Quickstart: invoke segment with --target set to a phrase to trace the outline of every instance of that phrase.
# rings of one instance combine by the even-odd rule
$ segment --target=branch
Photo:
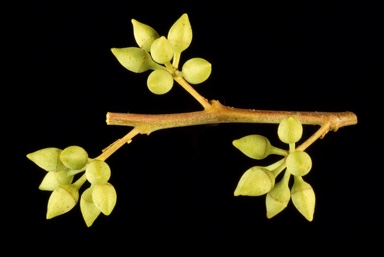
[[[107,125],[130,126],[138,129],[141,134],[149,134],[155,131],[163,129],[208,124],[231,123],[255,123],[278,124],[284,118],[288,116],[293,116],[299,119],[302,124],[313,125],[318,125],[322,126],[327,124],[321,133],[321,137],[330,131],[336,131],[341,127],[357,124],[357,116],[351,112],[310,112],[288,111],[259,110],[234,108],[223,105],[217,101],[213,100],[210,107],[202,111],[170,114],[142,114],[118,113],[108,112],[106,121]]]

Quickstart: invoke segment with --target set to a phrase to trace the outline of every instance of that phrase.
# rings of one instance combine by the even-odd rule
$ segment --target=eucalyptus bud
[[[267,193],[266,200],[267,218],[272,218],[286,208],[289,202],[291,194],[290,191],[288,183],[289,181],[290,173],[286,172],[284,176],[281,181],[277,182],[272,189],[272,190]]]
[[[82,147],[78,146],[69,146],[65,148],[64,148],[60,154],[60,159],[63,164],[68,168],[72,170],[79,170],[83,168],[84,168],[88,161],[88,154]]]
[[[109,215],[112,211],[116,203],[117,199],[117,195],[114,187],[110,183],[106,183],[104,184],[98,184],[94,186],[93,185],[92,198],[94,203],[97,208],[105,215]]]
[[[136,47],[127,47],[125,48],[112,48],[111,50],[114,55],[123,67],[133,72],[137,73],[141,73],[151,69],[165,69],[163,67],[153,61],[150,55],[146,50]]]
[[[90,183],[94,185],[97,184],[105,184],[109,179],[111,175],[111,170],[109,166],[105,161],[99,160],[94,160],[88,164],[85,171],[86,178]]]
[[[153,70],[148,77],[147,82],[148,89],[153,93],[159,95],[160,95],[164,94],[168,92],[172,89],[174,81],[172,76],[168,71],[162,70]]]
[[[59,185],[71,184],[73,180],[74,176],[68,174],[68,171],[64,170],[65,171],[52,172],[52,171],[47,173],[44,177],[39,187],[40,190],[50,191],[54,191]]]
[[[159,35],[153,28],[134,19],[131,20],[133,27],[134,37],[138,46],[148,52],[150,52],[150,50],[152,43],[155,39],[159,38]]]
[[[312,165],[312,161],[311,158],[307,152],[295,150],[288,155],[286,159],[286,165],[287,171],[296,176],[303,176],[307,174],[311,169]]]
[[[192,58],[185,62],[183,66],[182,67],[182,75],[186,81],[187,81],[192,84],[198,84],[203,82],[208,79],[210,75],[212,70],[212,66],[209,62],[202,58]]]
[[[246,196],[259,196],[268,193],[274,186],[275,178],[272,172],[265,168],[260,166],[254,166],[246,171],[242,176],[239,181],[234,193],[235,196],[241,195]]]
[[[188,48],[192,40],[192,30],[190,22],[187,14],[183,14],[172,26],[169,31],[167,37],[170,42],[173,46],[175,52],[181,53],[183,51],[187,48]]]
[[[298,142],[301,138],[303,133],[303,127],[301,123],[297,118],[291,116],[285,118],[279,123],[278,130],[278,136],[282,142],[289,144]]]
[[[32,161],[38,166],[43,169],[49,172],[51,171],[54,172],[68,169],[65,166],[61,161],[59,157],[62,150],[58,148],[53,147],[49,147],[47,148],[41,149],[31,153],[27,154],[27,158]]]
[[[298,176],[294,176],[294,183],[291,189],[291,198],[294,205],[297,209],[307,220],[312,221],[313,219],[315,204],[315,194],[313,189],[310,184],[309,184],[302,179],[302,177]]]
[[[247,156],[254,159],[260,160],[266,158],[268,155],[273,154],[286,155],[287,151],[275,147],[271,145],[270,141],[265,136],[254,134],[255,135],[251,135],[245,136],[232,142],[234,146]]]
[[[80,209],[84,220],[87,226],[90,227],[94,222],[101,212],[96,206],[93,201],[92,197],[93,187],[91,187],[83,191],[80,200]]]
[[[155,40],[154,40],[151,46],[151,55],[154,61],[161,64],[166,64],[164,63],[170,62],[173,57],[174,53],[173,48],[170,42],[163,36],[159,38]]]
[[[76,204],[78,202],[79,196],[78,188],[71,184],[67,184],[69,185],[60,185],[52,192],[50,197],[48,201],[48,205],[46,217],[48,219],[61,215],[71,210]]]

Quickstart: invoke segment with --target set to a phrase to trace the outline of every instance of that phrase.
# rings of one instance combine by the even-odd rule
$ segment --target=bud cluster
[[[111,213],[116,203],[117,195],[113,186],[108,182],[111,175],[110,169],[107,163],[101,160],[93,159],[89,158],[87,153],[81,146],[69,146],[63,149],[52,147],[41,149],[31,153],[27,154],[27,158],[32,161],[38,166],[47,172],[38,189],[52,192],[48,201],[46,218],[49,219],[68,212],[78,203],[80,198],[80,207],[82,214],[87,226],[91,226],[100,213],[107,215]],[[90,182],[90,187],[83,191],[80,197],[80,188],[86,181]],[[75,175],[85,172],[79,179],[73,182]]]
[[[286,208],[291,198],[294,205],[297,209],[307,220],[312,221],[314,212],[315,202],[315,195],[311,185],[304,181],[302,177],[306,175],[311,170],[312,164],[311,158],[307,152],[295,149],[295,144],[302,138],[303,128],[301,123],[296,117],[287,117],[280,122],[278,128],[278,136],[281,141],[289,145],[289,150],[281,149],[272,145],[266,137],[259,135],[249,135],[233,141],[233,145],[248,157],[259,160],[263,159],[272,154],[283,156],[283,158],[275,163],[265,167],[257,166],[252,167],[245,172],[240,179],[234,193],[235,196],[243,195],[244,196],[255,196],[266,195],[267,218],[272,218]],[[275,183],[275,179],[285,168],[285,172],[282,179]],[[291,175],[293,175],[294,181],[292,188],[289,190],[289,180]]]
[[[134,19],[132,21],[135,40],[139,47],[113,48],[111,50],[114,55],[123,67],[135,73],[140,73],[151,70],[147,80],[148,89],[153,93],[159,95],[165,94],[171,90],[176,76],[184,78],[188,82],[192,84],[199,84],[207,80],[211,73],[212,67],[211,63],[202,58],[192,58],[186,61],[179,72],[178,69],[181,53],[188,48],[192,40],[192,30],[187,13],[183,14],[171,27],[168,33],[167,37],[161,35],[153,28]]]

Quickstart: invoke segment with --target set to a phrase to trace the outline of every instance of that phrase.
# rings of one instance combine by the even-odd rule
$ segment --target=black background
[[[366,256],[380,255],[383,223],[381,211],[382,203],[381,160],[373,156],[380,137],[373,131],[381,93],[376,93],[379,83],[374,79],[380,68],[379,36],[382,32],[378,7],[368,1],[254,1],[216,2],[202,1],[156,2],[112,1],[30,1],[13,5],[7,30],[11,43],[6,52],[10,54],[11,79],[4,85],[11,96],[7,101],[5,127],[10,130],[6,137],[7,163],[13,163],[4,172],[7,177],[3,200],[5,230],[2,244],[9,249],[9,256],[17,256],[23,252],[43,256],[76,253],[85,256],[105,253],[111,256],[222,255],[233,251],[232,257],[248,252],[248,256],[311,256],[322,253],[360,253]],[[135,74],[123,68],[109,50],[113,47],[136,46],[132,29],[131,18],[150,25],[163,35],[184,12],[188,14],[193,30],[192,45],[181,55],[181,63],[192,57],[202,57],[211,62],[213,69],[210,79],[195,87],[205,98],[218,100],[223,104],[240,108],[299,111],[352,111],[357,115],[359,124],[342,128],[315,142],[307,151],[312,156],[313,168],[304,179],[313,186],[317,199],[314,220],[309,223],[290,203],[284,211],[270,220],[265,217],[265,197],[234,197],[233,192],[242,173],[251,166],[267,163],[269,159],[259,162],[248,158],[232,146],[232,140],[250,134],[265,134],[273,144],[283,147],[276,135],[277,125],[255,124],[225,124],[169,129],[135,137],[132,143],[122,148],[108,159],[112,172],[111,182],[118,192],[117,205],[110,216],[100,215],[92,227],[87,228],[82,218],[78,205],[68,213],[50,220],[44,219],[49,193],[37,189],[45,173],[26,158],[26,154],[50,146],[62,148],[71,145],[79,145],[85,148],[91,157],[99,155],[102,149],[127,133],[131,128],[106,125],[106,112],[157,113],[171,113],[201,110],[199,104],[180,87],[175,86],[170,93],[160,96],[151,94],[146,86],[147,73]],[[306,137],[315,131],[316,126],[304,126]]]

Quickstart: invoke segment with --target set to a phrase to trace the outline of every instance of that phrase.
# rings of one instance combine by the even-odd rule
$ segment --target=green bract
[[[114,55],[123,67],[133,72],[137,73],[141,73],[151,69],[165,69],[163,67],[153,61],[150,55],[146,50],[136,47],[127,47],[125,48],[112,48],[111,50]]]
[[[303,128],[301,123],[297,118],[293,117],[288,117],[283,119],[280,123],[278,127],[278,136],[282,142],[289,144],[298,142],[301,139],[303,131]]]
[[[153,70],[148,77],[147,81],[147,85],[150,91],[155,94],[160,95],[164,94],[168,92],[172,89],[174,81],[172,76],[168,71],[162,70]]]
[[[170,62],[173,57],[174,53],[173,48],[170,42],[163,36],[159,38],[155,40],[154,40],[151,46],[151,55],[154,61],[161,64],[166,64],[164,63]]]
[[[198,84],[204,82],[210,75],[212,70],[212,66],[209,62],[202,58],[192,58],[185,62],[183,66],[182,67],[182,75],[186,81],[187,81],[192,84]]]
[[[150,52],[151,45],[153,41],[159,37],[159,35],[153,28],[134,19],[131,20],[133,27],[134,37],[139,47],[148,52]]]
[[[259,196],[268,193],[273,187],[275,182],[275,178],[272,172],[267,169],[263,167],[258,166],[254,166],[246,171],[242,176],[239,181],[234,193],[235,196],[241,195],[248,196]]]
[[[84,168],[88,161],[88,154],[82,147],[78,146],[67,146],[60,154],[60,159],[64,165],[68,168],[72,170],[79,170],[83,168]]]

